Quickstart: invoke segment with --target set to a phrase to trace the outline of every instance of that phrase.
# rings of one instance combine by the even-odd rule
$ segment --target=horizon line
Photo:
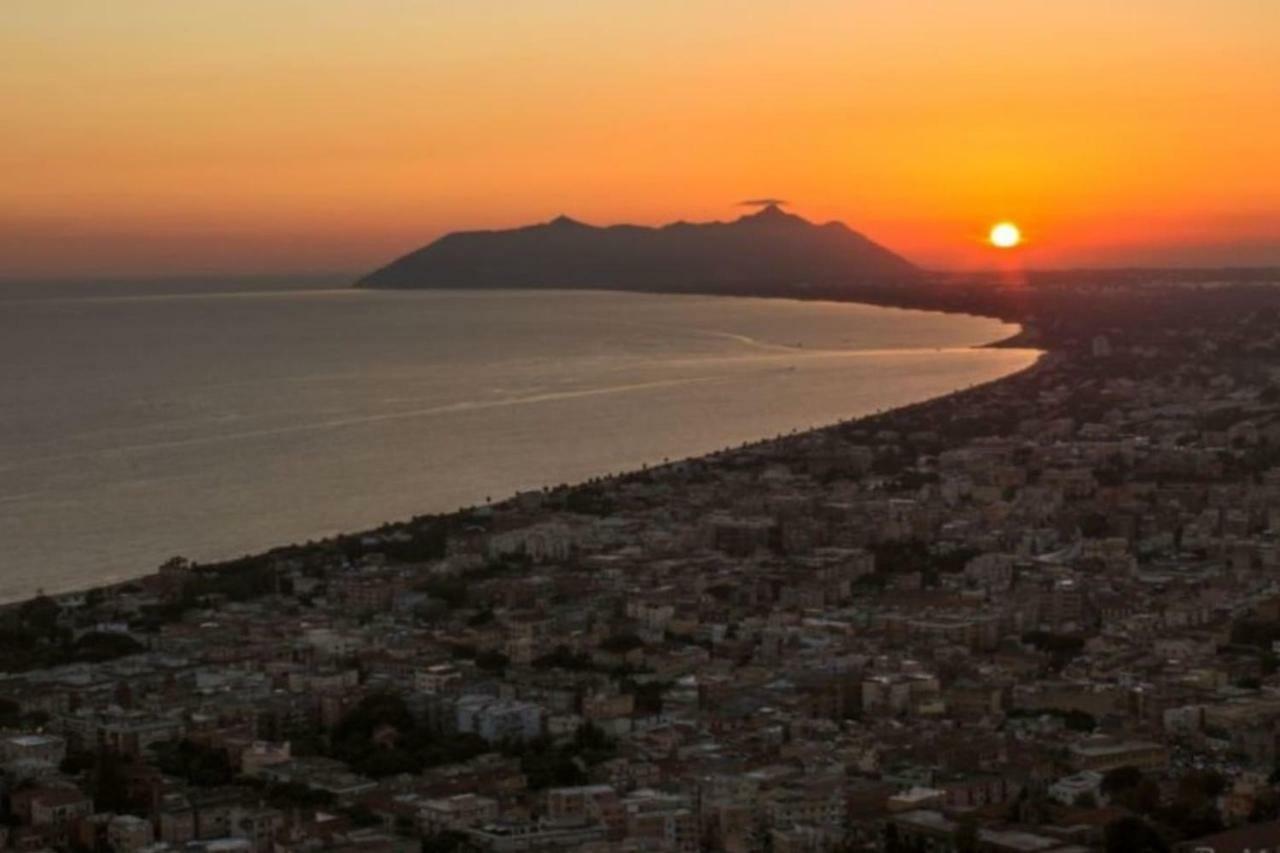
[[[289,271],[248,270],[239,272],[184,272],[115,273],[97,276],[0,275],[0,286],[77,284],[81,285],[172,281],[176,283],[247,281],[289,280],[294,281],[321,278],[360,277],[369,273],[366,268],[354,269],[333,268],[329,269],[304,269]],[[1273,271],[1280,275],[1280,264],[1242,264],[1216,265],[1159,265],[1141,264],[1028,267],[1013,270],[997,267],[971,268],[919,267],[921,273],[928,275],[1006,276],[1013,272],[1030,275],[1047,274],[1113,272],[1162,272],[1175,273],[1248,271],[1253,272]]]

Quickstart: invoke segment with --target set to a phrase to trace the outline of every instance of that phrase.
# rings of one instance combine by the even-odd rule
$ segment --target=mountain
[[[835,288],[867,282],[914,278],[920,271],[908,261],[836,221],[819,226],[769,203],[757,212],[729,222],[692,223],[678,222],[656,228],[627,225],[596,227],[561,216],[547,223],[507,230],[451,233],[365,276],[356,286],[374,288],[605,288],[670,292],[781,294],[817,287],[829,292]]]

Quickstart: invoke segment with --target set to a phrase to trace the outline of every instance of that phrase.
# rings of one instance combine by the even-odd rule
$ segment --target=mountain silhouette
[[[356,286],[372,288],[579,288],[711,293],[786,293],[820,285],[823,289],[875,281],[915,278],[920,271],[905,259],[836,221],[818,226],[771,203],[756,212],[729,222],[692,223],[678,222],[655,228],[631,225],[591,226],[562,215],[546,223],[506,230],[453,232],[365,276]]]

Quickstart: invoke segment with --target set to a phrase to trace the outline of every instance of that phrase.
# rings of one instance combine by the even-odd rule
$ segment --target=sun
[[[1022,236],[1019,227],[1011,222],[1005,221],[995,224],[991,229],[989,235],[989,242],[997,248],[1006,249],[1018,246],[1022,241]]]

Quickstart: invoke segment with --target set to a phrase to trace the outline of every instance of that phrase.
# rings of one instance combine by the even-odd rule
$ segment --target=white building
[[[449,797],[426,800],[419,810],[418,819],[421,830],[425,835],[447,831],[458,831],[496,821],[499,814],[499,803],[494,799],[467,793]]]
[[[57,766],[66,756],[66,742],[63,737],[39,734],[9,736],[0,741],[0,759],[7,763],[13,761],[43,761]]]
[[[473,733],[491,742],[510,740],[522,741],[538,737],[542,732],[542,708],[534,703],[475,695],[460,697],[456,705],[456,725],[459,732]]]
[[[461,680],[461,674],[457,668],[451,664],[436,664],[419,670],[414,673],[414,687],[419,692],[434,694],[438,693],[445,689],[448,685]]]
[[[134,853],[151,844],[153,840],[152,827],[149,821],[130,815],[117,815],[110,820],[107,829],[107,836],[109,845],[115,853]]]
[[[1061,778],[1048,787],[1048,795],[1064,805],[1071,805],[1077,802],[1078,798],[1085,795],[1092,796],[1097,802],[1101,802],[1102,798],[1100,793],[1103,774],[1087,770],[1073,775]]]

